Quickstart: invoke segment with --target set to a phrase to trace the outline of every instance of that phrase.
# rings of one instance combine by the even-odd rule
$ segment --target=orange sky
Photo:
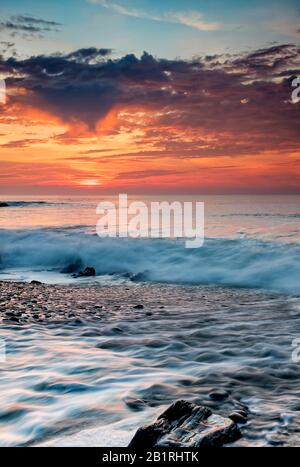
[[[97,77],[91,78],[93,95],[85,82],[80,83],[80,95],[73,93],[78,76],[73,74],[74,62],[78,70],[93,74],[95,63],[65,56],[56,63],[53,57],[34,57],[26,62],[19,60],[2,60],[1,68],[7,75],[7,102],[0,107],[0,189],[2,194],[33,194],[119,192],[139,193],[143,192],[162,193],[295,193],[300,191],[299,105],[290,102],[290,91],[286,79],[276,80],[267,75],[269,66],[281,54],[283,65],[281,71],[288,68],[291,52],[283,47],[266,49],[261,63],[267,71],[259,80],[253,78],[252,64],[257,62],[257,54],[242,56],[228,64],[203,65],[200,59],[196,64],[174,60],[167,63],[146,55],[140,59],[122,58],[113,60],[114,67],[123,67],[117,78],[110,62],[102,58],[97,63]],[[57,74],[52,74],[53,63],[63,70]],[[65,73],[67,85],[72,84],[71,94],[62,78]],[[44,85],[42,73],[47,73],[47,81]],[[97,87],[100,83],[105,89]]]

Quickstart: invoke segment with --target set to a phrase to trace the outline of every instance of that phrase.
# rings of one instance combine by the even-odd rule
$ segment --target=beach
[[[249,408],[249,421],[241,427],[243,437],[234,444],[240,446],[283,445],[287,446],[299,444],[299,382],[299,364],[292,361],[292,342],[300,333],[300,307],[299,298],[243,288],[136,283],[102,286],[98,284],[52,285],[2,281],[0,285],[0,301],[1,337],[5,339],[7,352],[6,361],[1,363],[1,445],[127,445],[137,427],[153,420],[168,405],[177,399],[186,399],[211,408],[216,413],[227,417],[241,402]],[[227,394],[222,401],[213,400],[210,393],[221,390]]]
[[[201,248],[189,249],[181,238],[150,238],[113,238],[100,238],[95,234],[97,197],[47,197],[4,198],[7,206],[0,209],[0,335],[2,346],[0,366],[0,446],[127,446],[139,427],[152,422],[171,404],[180,399],[208,407],[216,414],[227,417],[243,405],[248,407],[248,419],[240,427],[242,436],[233,446],[299,446],[300,377],[297,347],[300,334],[300,277],[299,196],[276,197],[264,196],[205,196],[205,242]],[[224,394],[220,401],[211,396],[216,391]],[[86,276],[81,274],[86,268],[93,274]]]

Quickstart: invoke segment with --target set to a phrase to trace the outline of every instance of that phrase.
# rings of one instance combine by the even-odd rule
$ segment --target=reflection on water
[[[205,203],[205,229],[207,237],[229,237],[234,238],[243,236],[291,242],[300,242],[300,236],[299,222],[300,216],[300,195],[291,195],[287,196],[273,195],[260,196],[254,195],[204,195],[186,196],[176,195],[160,196],[129,196],[128,201],[141,201],[148,204],[152,201],[199,201]],[[100,195],[83,197],[75,196],[70,197],[62,196],[22,196],[2,196],[0,201],[7,202],[10,206],[6,208],[0,208],[0,228],[5,229],[50,228],[73,227],[77,226],[84,232],[94,232],[99,217],[96,213],[96,205],[102,201],[111,201],[118,205],[118,196],[104,196]]]
[[[7,363],[1,363],[0,384],[0,445],[19,445],[56,439],[76,432],[75,443],[80,444],[80,431],[93,427],[96,445],[114,443],[111,437],[102,438],[101,431],[105,426],[107,434],[113,425],[122,433],[136,429],[137,425],[149,420],[166,405],[181,397],[207,405],[225,416],[234,406],[234,400],[240,400],[250,406],[249,424],[243,428],[244,437],[239,443],[243,445],[280,444],[293,444],[299,439],[300,383],[300,367],[291,360],[292,340],[300,335],[300,302],[298,298],[278,297],[246,290],[172,286],[140,286],[139,288],[140,301],[144,304],[144,310],[133,310],[123,301],[124,286],[114,286],[115,301],[111,303],[110,313],[100,321],[89,321],[80,324],[68,323],[60,326],[35,324],[19,326],[1,325],[1,336],[6,340],[7,352]],[[222,403],[210,401],[209,391],[222,388],[230,393],[230,399]],[[122,303],[122,308],[115,307],[116,303]]]

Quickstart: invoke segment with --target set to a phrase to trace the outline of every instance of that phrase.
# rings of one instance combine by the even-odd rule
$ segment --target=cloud
[[[47,27],[58,27],[62,25],[62,23],[46,20],[43,19],[30,16],[22,15],[17,15],[12,17],[12,20],[16,21],[17,23],[24,24],[35,24],[39,26],[40,27],[44,26]]]
[[[180,174],[184,173],[185,172],[175,170],[159,169],[147,169],[149,170],[137,171],[120,172],[115,178],[115,180],[138,180],[147,178],[158,177]]]
[[[79,152],[79,154],[88,155],[95,154],[106,153],[111,151],[115,151],[117,149],[115,148],[108,148],[102,149],[104,148],[97,148],[99,149],[94,149],[82,151]]]
[[[23,37],[31,37],[36,35],[41,36],[47,32],[58,32],[61,25],[61,23],[46,20],[29,16],[18,15],[12,17],[5,21],[0,21],[0,32],[6,32],[13,37],[17,35],[21,35]]]
[[[203,14],[195,11],[189,11],[185,12],[181,12],[175,13],[170,14],[170,18],[179,23],[196,29],[200,31],[214,31],[220,29],[220,24],[216,22],[208,22],[204,20]]]
[[[82,48],[70,53],[66,56],[67,59],[71,59],[76,61],[89,63],[93,60],[98,60],[99,58],[106,57],[112,54],[112,49],[104,48],[88,47],[90,48]]]
[[[92,3],[98,4],[107,9],[109,9],[119,14],[132,17],[164,22],[181,24],[201,31],[214,31],[220,29],[220,24],[216,22],[211,22],[205,21],[203,14],[197,11],[173,11],[163,12],[160,14],[153,14],[150,12],[140,9],[131,8],[120,4],[105,0],[88,0]]]
[[[44,139],[23,139],[21,140],[17,140],[6,143],[0,145],[1,148],[12,149],[21,148],[30,147],[35,144],[38,144],[43,143],[48,141]]]
[[[0,41],[0,55],[4,55],[8,54],[10,56],[15,56],[17,55],[17,51],[15,47],[15,43],[10,41]]]
[[[93,178],[93,172],[89,172],[71,167],[65,163],[56,164],[49,162],[34,162],[24,161],[24,162],[5,160],[1,160],[0,187],[6,191],[15,190],[16,186],[20,188],[25,187],[28,189],[28,180],[30,180],[29,186],[32,188],[39,187],[64,186],[67,181],[71,181],[75,184],[79,184],[82,178]]]
[[[0,57],[0,72],[6,73],[9,105],[3,110],[5,118],[12,117],[26,120],[29,110],[35,109],[37,113],[51,115],[68,128],[67,134],[58,136],[60,141],[71,144],[77,144],[77,128],[84,129],[90,135],[95,135],[99,132],[135,134],[135,149],[119,156],[142,159],[161,158],[195,159],[209,157],[234,157],[242,155],[261,154],[267,151],[299,151],[300,143],[299,128],[300,106],[290,104],[291,89],[291,78],[288,71],[300,69],[300,48],[291,44],[282,44],[239,55],[188,60],[170,60],[156,58],[146,52],[140,57],[131,54],[115,59],[110,58],[110,49],[85,48],[66,54],[41,55],[23,59],[12,56],[8,58]]]

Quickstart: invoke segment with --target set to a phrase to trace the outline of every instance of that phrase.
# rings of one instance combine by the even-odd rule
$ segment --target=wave
[[[78,264],[95,267],[97,275],[124,274],[136,281],[216,285],[240,287],[261,288],[296,294],[300,294],[300,245],[269,242],[244,238],[236,239],[206,239],[203,247],[196,249],[186,249],[182,240],[163,239],[100,238],[95,235],[83,233],[77,230],[42,229],[36,230],[4,230],[0,231],[0,264],[2,269],[26,267],[33,270],[38,269],[59,271],[71,264]]]
[[[58,203],[49,202],[43,201],[2,201],[0,204],[1,207],[22,207],[34,205],[57,205]]]
[[[225,218],[234,217],[260,217],[265,218],[263,217],[278,218],[300,218],[300,213],[228,213],[226,214],[217,214],[209,216],[211,217],[227,217]]]

